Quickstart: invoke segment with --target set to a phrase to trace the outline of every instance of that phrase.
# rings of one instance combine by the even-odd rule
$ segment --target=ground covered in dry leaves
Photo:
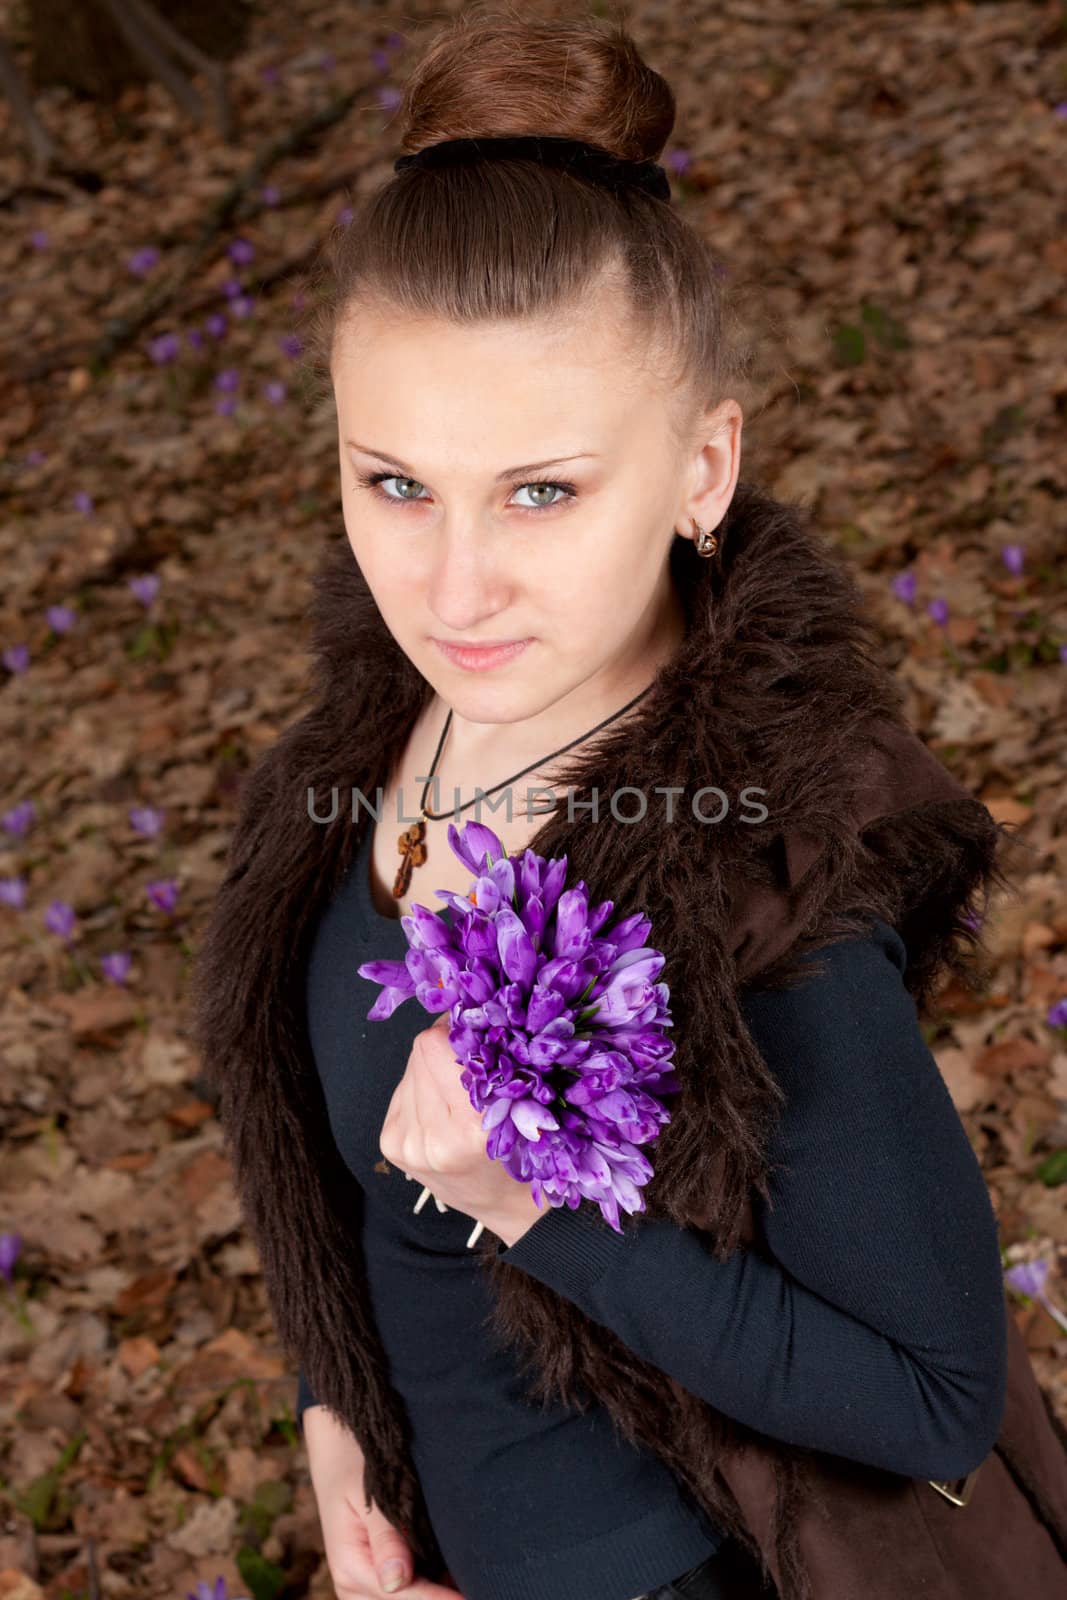
[[[0,140],[3,271],[0,670],[0,1129],[0,1591],[10,1600],[180,1595],[222,1574],[231,1594],[331,1596],[304,1453],[293,1425],[294,1374],[279,1356],[253,1250],[243,1235],[213,1108],[199,1097],[185,1009],[189,968],[220,871],[242,772],[297,713],[308,680],[307,583],[325,535],[341,524],[334,418],[296,383],[301,273],[352,195],[391,175],[398,85],[434,18],[428,6],[263,5],[230,78],[241,131],[235,145],[187,122],[159,84],[126,93],[117,116],[58,88],[40,98],[41,116],[105,180],[98,193],[27,182],[19,137]],[[630,26],[679,94],[678,128],[666,152],[678,202],[757,292],[773,324],[765,407],[745,427],[746,473],[815,508],[828,537],[851,555],[920,730],[950,769],[1017,831],[1016,894],[999,903],[985,935],[997,969],[988,994],[945,993],[946,1022],[929,1034],[1001,1216],[1006,1264],[1047,1263],[1048,1308],[1010,1293],[1038,1371],[1067,1423],[1067,1031],[1061,1021],[1067,996],[1067,597],[1067,368],[1062,173],[1067,154],[1067,24],[1060,4],[673,4],[638,0]],[[11,38],[18,6],[7,0],[0,27]]]

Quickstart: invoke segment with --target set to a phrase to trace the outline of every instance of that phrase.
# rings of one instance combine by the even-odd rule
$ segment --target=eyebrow
[[[505,470],[498,474],[496,481],[505,481],[521,475],[538,471],[545,468],[588,457],[599,458],[599,452],[585,451],[572,454],[517,466]],[[400,468],[403,473],[412,477],[416,477],[415,470],[398,457],[361,444],[354,440],[348,439],[345,443],[350,447],[383,462]]]

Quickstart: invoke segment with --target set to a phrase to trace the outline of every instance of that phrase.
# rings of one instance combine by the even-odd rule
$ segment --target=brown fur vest
[[[807,514],[741,482],[721,529],[722,553],[709,562],[678,538],[670,562],[687,614],[687,637],[633,714],[572,757],[565,776],[579,803],[599,791],[601,822],[586,808],[549,814],[530,846],[544,856],[567,854],[571,873],[622,916],[641,909],[652,918],[652,942],[665,951],[681,1094],[655,1147],[646,1212],[707,1231],[721,1260],[752,1239],[752,1189],[767,1195],[766,1141],[783,1096],[742,1022],[737,990],[758,974],[762,985],[790,983],[800,954],[861,931],[872,913],[896,927],[908,948],[907,984],[922,1010],[947,972],[971,983],[988,975],[974,918],[1006,880],[999,861],[1003,829],[944,769],[904,721],[901,691],[879,659],[879,638],[848,565],[813,532]],[[198,956],[194,1029],[219,1105],[246,1222],[259,1250],[279,1338],[321,1399],[348,1424],[366,1454],[365,1491],[412,1540],[420,1573],[440,1580],[444,1567],[408,1451],[405,1423],[366,1298],[358,1251],[359,1188],[333,1144],[306,1031],[302,978],[315,922],[350,864],[369,814],[352,821],[351,787],[374,802],[431,689],[388,632],[344,536],[331,540],[314,581],[314,675],[309,707],[247,774],[225,876]],[[967,1526],[979,1550],[975,1581],[959,1577],[954,1543],[968,1514],[929,1486],[769,1439],[727,1418],[629,1350],[563,1298],[496,1256],[496,1237],[486,1232],[478,1248],[494,1294],[494,1331],[524,1361],[532,1392],[584,1410],[594,1399],[607,1406],[625,1437],[656,1452],[719,1524],[761,1555],[784,1600],[954,1600],[961,1594],[1003,1599],[972,1515]],[[1032,1600],[1066,1593],[1067,1460],[1020,1340],[1014,1342],[1005,1460],[976,1481],[995,1516],[1014,1516],[1016,1573]],[[626,825],[612,821],[610,795],[629,785],[648,799],[643,817]],[[309,787],[321,816],[333,786],[341,790],[337,818],[325,826],[308,818]],[[770,816],[755,825],[743,789],[757,787]],[[657,786],[677,786],[673,822]],[[639,797],[619,796],[619,815],[637,815]]]

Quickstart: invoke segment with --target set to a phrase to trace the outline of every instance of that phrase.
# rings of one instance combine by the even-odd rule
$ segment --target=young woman
[[[332,542],[315,582],[316,703],[249,775],[229,864],[200,959],[197,1024],[282,1341],[300,1365],[299,1410],[333,1583],[344,1600],[401,1592],[423,1600],[607,1600],[779,1596],[786,1600],[936,1600],[1066,1592],[1067,1456],[1004,1305],[996,1222],[978,1166],[918,1020],[946,968],[965,975],[997,864],[998,828],[906,727],[851,576],[796,511],[739,479],[747,350],[738,340],[712,251],[677,215],[658,155],[672,129],[673,96],[623,31],[471,6],[437,36],[406,88],[404,162],[333,244],[312,344],[336,401],[345,539]],[[406,950],[402,917],[471,881],[447,834],[472,817],[495,829],[510,854],[565,855],[591,900],[648,913],[670,991],[682,1096],[650,1154],[655,1173],[616,1233],[593,1205],[544,1207],[490,1159],[442,1026],[411,1005],[368,1023],[377,989],[356,968]]]

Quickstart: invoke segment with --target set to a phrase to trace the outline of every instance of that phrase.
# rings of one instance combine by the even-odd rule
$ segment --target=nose
[[[487,538],[468,531],[453,533],[442,530],[430,564],[427,587],[427,602],[432,613],[439,620],[444,638],[477,635],[480,625],[506,609],[509,604],[513,588]]]

